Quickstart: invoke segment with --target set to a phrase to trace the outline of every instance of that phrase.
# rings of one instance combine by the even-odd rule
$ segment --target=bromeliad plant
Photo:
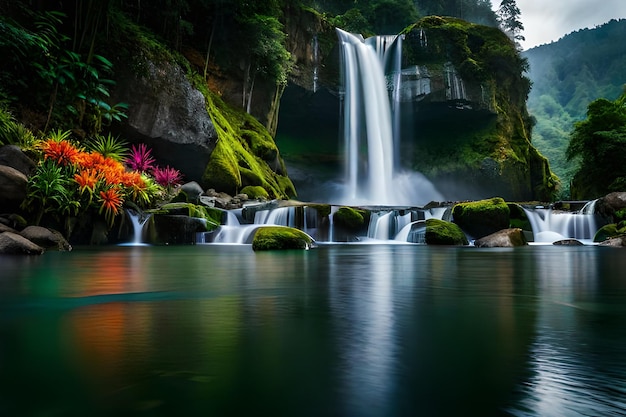
[[[125,202],[131,202],[140,207],[145,208],[167,198],[171,193],[173,188],[180,183],[182,177],[179,171],[168,166],[164,168],[156,167],[150,151],[145,145],[133,146],[130,154],[123,142],[111,136],[98,137],[88,142],[86,149],[71,141],[69,132],[56,131],[51,133],[48,138],[39,144],[42,160],[35,173],[29,180],[27,197],[23,204],[24,208],[35,212],[35,223],[39,225],[44,215],[49,214],[58,221],[90,212],[102,216],[110,228],[120,213]]]

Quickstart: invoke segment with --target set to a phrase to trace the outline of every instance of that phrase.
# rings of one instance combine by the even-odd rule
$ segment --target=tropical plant
[[[72,192],[69,188],[69,184],[68,180],[64,174],[62,166],[58,165],[52,160],[47,160],[38,166],[35,174],[29,178],[27,192],[27,196],[22,205],[23,208],[30,211],[35,211],[35,225],[39,225],[44,214],[49,212],[54,214],[57,219],[60,214],[75,212],[79,208],[79,203],[71,198]]]
[[[131,169],[143,172],[147,172],[152,170],[155,165],[155,160],[152,156],[152,150],[143,143],[136,146],[132,145],[129,157],[126,159],[126,163]]]
[[[0,108],[0,145],[6,145],[10,144],[19,146],[24,149],[29,149],[33,148],[37,141],[37,140],[34,134],[22,124],[15,120],[11,113],[4,109]]]
[[[124,160],[128,153],[128,148],[126,142],[122,140],[118,137],[114,137],[110,132],[105,136],[97,134],[87,142],[86,146],[88,150],[98,153],[105,157],[108,157],[120,162]]]
[[[182,179],[182,175],[178,170],[168,166],[164,167],[156,167],[154,170],[154,177],[156,182],[160,185],[167,188],[170,192],[172,188],[180,183]]]

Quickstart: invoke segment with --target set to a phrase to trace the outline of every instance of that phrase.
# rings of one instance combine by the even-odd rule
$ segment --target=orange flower
[[[99,179],[97,171],[90,169],[85,169],[74,175],[74,179],[78,185],[80,190],[81,194],[86,190],[89,190],[90,193],[93,193],[96,185]]]
[[[104,191],[100,191],[100,197],[102,201],[102,205],[99,211],[101,214],[104,209],[105,213],[105,217],[112,223],[113,217],[119,214],[119,210],[122,205],[122,199],[117,188],[112,187]]]
[[[44,154],[44,159],[52,159],[57,163],[64,166],[70,165],[75,163],[80,153],[80,151],[69,142],[65,140],[58,141],[50,139],[43,143],[42,147]]]
[[[98,170],[99,166],[104,162],[104,158],[101,154],[97,153],[80,152],[77,156],[76,161],[77,165],[82,168],[87,169],[91,169]]]
[[[130,188],[134,187],[143,188],[145,187],[145,183],[140,173],[136,171],[130,172],[124,172],[120,179],[121,184],[125,186]]]

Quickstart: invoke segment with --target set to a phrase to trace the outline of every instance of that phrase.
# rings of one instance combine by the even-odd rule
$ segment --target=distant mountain
[[[522,53],[528,60],[530,69],[528,75],[533,84],[527,105],[529,111],[536,121],[532,136],[532,142],[550,161],[552,170],[561,178],[563,189],[562,198],[569,198],[569,182],[575,169],[575,164],[566,162],[565,153],[574,122],[585,119],[588,104],[599,97],[614,100],[620,95],[626,83],[626,19],[610,21],[593,29],[583,29],[565,36],[558,41],[530,49]]]

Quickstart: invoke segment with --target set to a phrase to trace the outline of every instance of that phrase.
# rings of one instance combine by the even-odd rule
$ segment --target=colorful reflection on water
[[[172,415],[423,416],[455,415],[472,416],[510,415],[521,416],[616,415],[626,412],[626,282],[621,275],[626,267],[626,257],[613,248],[540,246],[512,249],[442,248],[407,245],[330,245],[303,252],[254,253],[249,246],[196,246],[182,247],[119,247],[79,249],[69,253],[47,253],[38,258],[0,257],[0,416],[168,416]]]

